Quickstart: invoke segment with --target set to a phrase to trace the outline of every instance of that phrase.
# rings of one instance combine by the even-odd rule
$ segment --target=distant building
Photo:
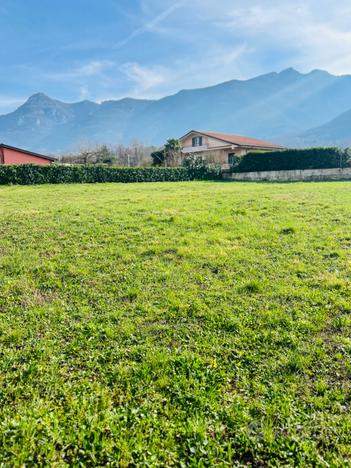
[[[9,165],[31,164],[42,165],[48,165],[54,163],[56,160],[56,158],[36,153],[22,149],[3,144],[0,144],[0,164]]]
[[[284,147],[273,143],[248,137],[229,134],[225,134],[208,131],[200,131],[192,130],[179,139],[182,145],[182,156],[184,157],[189,154],[197,154],[205,157],[209,160],[221,164],[223,168],[228,167],[234,162],[236,156],[241,156],[250,151],[266,151],[283,150]]]

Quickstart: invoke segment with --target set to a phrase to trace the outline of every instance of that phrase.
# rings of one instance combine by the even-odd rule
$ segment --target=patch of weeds
[[[158,254],[157,250],[155,248],[151,248],[146,250],[141,253],[141,256],[146,257],[152,257]]]
[[[339,291],[346,287],[346,285],[345,280],[332,273],[325,273],[321,278],[323,284],[326,289],[333,290],[339,290]],[[316,286],[318,287],[318,283]]]
[[[329,386],[327,382],[325,380],[321,379],[320,379],[315,382],[314,387],[317,394],[317,395],[322,396],[326,394],[328,390]]]
[[[233,209],[232,211],[232,215],[235,216],[246,216],[248,212],[247,211],[246,209],[242,208],[236,208],[238,209]]]
[[[170,256],[176,256],[178,253],[178,249],[176,248],[170,248],[166,249],[161,252],[163,254],[161,255]]]
[[[289,235],[294,234],[296,233],[296,229],[293,227],[289,227],[281,229],[280,233],[283,235]]]
[[[349,327],[351,326],[351,320],[349,316],[347,315],[340,315],[333,320],[333,325],[335,329],[340,330],[344,328]]]
[[[290,355],[288,361],[286,365],[286,370],[288,374],[292,374],[300,372],[306,370],[307,362],[306,358],[302,355],[299,353],[295,351],[293,351]]]
[[[335,258],[339,258],[340,256],[340,254],[336,251],[332,251],[334,252],[329,252],[324,254],[323,257],[326,258],[331,258],[331,259]]]
[[[260,292],[261,290],[261,286],[258,281],[249,281],[239,289],[239,292],[246,294],[255,294]]]
[[[137,299],[139,292],[136,288],[130,288],[127,292],[127,298],[131,301],[135,301]]]

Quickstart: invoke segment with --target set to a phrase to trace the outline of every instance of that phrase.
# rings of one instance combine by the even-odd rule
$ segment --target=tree
[[[154,166],[161,166],[164,164],[165,158],[165,154],[164,150],[159,150],[152,152],[151,155],[150,155],[153,161],[152,164]]]
[[[93,151],[92,151],[88,149],[84,149],[80,152],[79,157],[83,163],[81,164],[86,164],[91,163],[91,160],[94,154]]]
[[[100,163],[112,165],[116,158],[114,156],[112,152],[106,145],[102,145],[102,146],[97,148],[95,154],[95,158],[96,156],[95,162],[98,164],[102,164]]]
[[[169,165],[172,166],[177,165],[178,160],[180,156],[182,147],[181,142],[177,139],[172,138],[167,140],[166,144],[164,146],[165,162],[165,166]]]
[[[150,165],[150,156],[153,151],[156,151],[156,147],[152,146],[147,146],[135,141],[128,145],[119,144],[114,146],[104,144],[100,145],[92,144],[86,144],[77,149],[76,151],[62,156],[62,162],[68,164],[100,164],[126,166],[146,166]]]

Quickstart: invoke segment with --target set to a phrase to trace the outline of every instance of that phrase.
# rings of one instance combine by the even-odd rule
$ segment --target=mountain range
[[[168,138],[181,136],[191,129],[211,130],[226,133],[241,134],[269,140],[289,146],[351,146],[351,75],[336,76],[322,70],[317,70],[304,74],[290,68],[279,73],[273,72],[247,80],[234,80],[205,88],[185,90],[158,100],[148,100],[127,98],[96,103],[88,100],[70,104],[53,99],[42,93],[35,94],[13,112],[0,116],[0,142],[40,152],[59,153],[78,149],[81,145],[130,143],[133,139],[145,144],[160,145]]]

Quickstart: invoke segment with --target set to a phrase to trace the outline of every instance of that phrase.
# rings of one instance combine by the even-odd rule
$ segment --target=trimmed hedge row
[[[74,183],[93,183],[116,182],[124,183],[137,182],[179,181],[186,181],[191,180],[191,176],[189,172],[186,168],[160,168],[156,167],[138,168],[124,168],[101,166],[94,165],[94,166],[85,165],[77,166],[51,165],[45,166],[27,164],[11,166],[0,165],[0,184],[5,185],[13,184],[20,185]]]
[[[250,172],[265,171],[311,169],[322,169],[344,167],[350,166],[350,157],[348,151],[335,148],[313,148],[309,149],[293,149],[280,151],[261,153],[250,153],[238,158],[236,162],[232,167],[232,172]]]
[[[188,162],[184,167],[169,168],[161,167],[132,168],[120,167],[111,167],[99,165],[77,165],[67,166],[56,164],[45,166],[27,164],[9,166],[0,164],[0,185],[23,185],[46,184],[75,183],[93,183],[116,182],[124,183],[139,182],[182,181],[209,179],[213,180],[221,178],[220,168],[200,164],[197,160]],[[336,148],[313,148],[309,149],[300,149],[261,153],[249,153],[237,159],[231,170],[236,173],[247,172],[306,169],[319,169],[351,166],[351,155],[349,151]]]

